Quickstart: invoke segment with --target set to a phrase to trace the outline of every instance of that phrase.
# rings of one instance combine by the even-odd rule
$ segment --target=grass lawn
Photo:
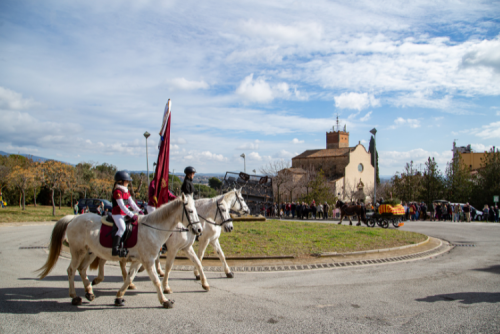
[[[21,222],[38,222],[47,221],[58,220],[68,214],[73,214],[73,209],[68,207],[61,207],[61,211],[56,205],[56,216],[52,216],[52,206],[44,206],[38,205],[36,208],[32,205],[27,205],[24,211],[18,206],[8,206],[4,208],[0,208],[0,223]]]
[[[287,222],[276,220],[269,220],[265,222],[234,222],[234,230],[230,233],[221,232],[220,243],[226,256],[260,256],[283,255],[293,255],[297,257],[304,257],[323,252],[347,252],[394,247],[413,244],[423,241],[428,237],[418,233],[389,229],[347,226],[332,224],[305,222]],[[207,249],[207,255],[216,256],[210,245]]]

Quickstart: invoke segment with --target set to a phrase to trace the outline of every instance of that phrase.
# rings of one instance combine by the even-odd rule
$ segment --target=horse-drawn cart
[[[383,228],[388,228],[391,222],[395,228],[399,228],[399,227],[404,225],[402,219],[405,213],[404,208],[401,204],[389,203],[381,204],[372,212],[367,212],[367,222],[366,224],[370,227],[374,227],[376,224]]]

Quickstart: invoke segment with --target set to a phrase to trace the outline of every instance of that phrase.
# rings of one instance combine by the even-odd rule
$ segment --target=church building
[[[374,180],[374,168],[371,163],[371,155],[360,142],[354,146],[349,146],[349,132],[347,132],[345,126],[342,132],[337,125],[337,131],[326,132],[326,149],[307,150],[301,154],[292,158],[292,167],[285,171],[294,175],[293,182],[299,182],[302,178],[306,177],[309,171],[313,173],[322,170],[332,190],[341,200],[348,201],[353,201],[361,199],[370,202],[372,197]],[[301,189],[300,193],[283,194],[287,201],[296,200],[305,192]]]

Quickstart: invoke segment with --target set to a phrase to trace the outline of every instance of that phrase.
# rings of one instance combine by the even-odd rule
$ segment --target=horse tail
[[[99,266],[100,257],[96,257],[89,267],[90,270],[97,270]]]
[[[55,225],[53,230],[49,247],[49,254],[46,263],[40,268],[35,272],[42,272],[37,276],[41,279],[45,278],[50,272],[54,266],[57,262],[61,251],[63,240],[65,236],[67,227],[74,217],[75,216],[69,215],[59,220]]]

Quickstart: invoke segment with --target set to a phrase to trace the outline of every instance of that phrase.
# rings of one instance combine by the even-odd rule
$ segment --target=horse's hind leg
[[[203,288],[207,291],[211,290],[210,289],[208,282],[204,273],[202,265],[195,252],[192,246],[191,246],[187,249],[188,250],[184,249],[189,259],[193,262],[200,273],[201,283]]]
[[[224,270],[225,274],[226,272],[226,277],[230,278],[234,278],[234,273],[231,272],[230,268],[227,264],[225,257],[225,256],[222,250],[218,239],[216,239],[211,243],[212,245],[216,251],[222,263]]]
[[[69,295],[72,299],[72,305],[81,305],[82,301],[81,297],[77,296],[76,291],[74,285],[74,281],[75,273],[77,269],[81,263],[86,254],[86,251],[82,249],[75,250],[75,249],[70,247],[70,251],[72,258],[67,270],[68,275],[69,287]]]
[[[123,285],[118,292],[116,296],[115,302],[115,306],[124,306],[124,300],[122,297],[124,296],[125,292],[135,277],[141,264],[141,263],[137,261],[138,262],[133,262],[130,266],[129,271],[127,275]],[[121,265],[121,260],[120,263]]]
[[[349,225],[352,225],[352,216],[348,216],[349,221]]]
[[[338,224],[338,225],[342,224],[342,222],[344,217],[345,216],[341,214],[339,223]]]
[[[143,265],[146,269],[149,275],[151,280],[157,291],[158,298],[161,305],[165,308],[172,308],[173,306],[174,301],[172,300],[168,300],[164,295],[161,289],[161,283],[155,271],[154,259],[150,259],[152,260],[149,262],[144,262]],[[126,288],[122,290],[124,294],[124,291]]]
[[[122,273],[123,281],[125,282],[127,277],[127,273],[126,266],[127,263],[126,260],[121,260],[119,261],[120,265],[120,268]],[[128,287],[129,290],[135,290],[138,288],[131,282]]]
[[[85,296],[87,300],[92,301],[95,299],[95,294],[94,296],[92,285],[87,276],[87,270],[89,266],[94,260],[96,258],[96,254],[90,253],[85,256],[82,262],[78,268],[79,273],[85,288],[86,293]]]
[[[160,260],[160,254],[162,253],[158,253],[158,255],[155,260],[155,264],[157,273],[160,277],[164,277],[165,275],[165,274],[162,270]]]
[[[98,268],[98,276],[92,281],[92,285],[94,286],[99,284],[100,283],[104,280],[104,267],[106,262],[107,261],[101,258],[99,259]]]
[[[172,291],[168,283],[169,276],[172,267],[178,250],[174,249],[172,247],[168,250],[167,254],[165,268],[165,274],[162,281],[162,291],[169,294],[173,292]]]

